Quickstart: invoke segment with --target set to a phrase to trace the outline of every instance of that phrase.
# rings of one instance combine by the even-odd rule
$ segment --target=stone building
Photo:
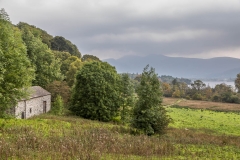
[[[30,96],[28,99],[24,99],[18,102],[16,107],[14,109],[14,113],[15,117],[20,119],[24,119],[37,115],[48,112],[50,110],[51,106],[51,93],[50,93],[41,87],[39,86],[33,86],[29,88]]]

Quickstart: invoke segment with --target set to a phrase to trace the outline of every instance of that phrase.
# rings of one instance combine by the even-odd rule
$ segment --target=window
[[[32,109],[31,107],[29,112],[32,113]]]

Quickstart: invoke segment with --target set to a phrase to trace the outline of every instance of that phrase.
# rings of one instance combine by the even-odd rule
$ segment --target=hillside
[[[106,59],[107,62],[116,67],[117,71],[121,73],[123,72],[134,73],[141,73],[143,68],[148,64],[155,68],[156,72],[160,75],[170,75],[174,77],[195,78],[234,78],[240,71],[240,59],[225,57],[221,57],[209,59],[186,58],[176,57],[168,57],[166,56],[152,54],[144,57],[136,56],[127,56],[117,59]]]
[[[166,108],[173,120],[165,135],[157,136],[148,136],[140,134],[135,130],[128,127],[114,124],[88,120],[71,116],[55,116],[48,114],[44,114],[27,120],[13,119],[0,119],[0,159],[16,159],[20,160],[27,159],[34,159],[38,160],[43,159],[59,160],[68,159],[95,160],[126,160],[130,159],[135,160],[154,159],[152,160],[168,159],[240,159],[240,139],[239,135],[240,131],[238,126],[240,122],[240,118],[238,114],[231,113],[202,110],[178,108]]]

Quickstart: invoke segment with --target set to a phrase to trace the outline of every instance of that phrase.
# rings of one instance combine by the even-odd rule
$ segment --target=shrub
[[[51,110],[52,113],[56,115],[63,115],[64,111],[64,105],[62,97],[59,95],[58,94],[54,102],[53,103]]]

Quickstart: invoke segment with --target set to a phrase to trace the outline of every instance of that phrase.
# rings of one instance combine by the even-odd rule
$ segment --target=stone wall
[[[46,112],[48,112],[50,110],[51,106],[51,95],[46,95],[48,96],[45,96],[34,98],[27,100],[25,100],[18,102],[18,104],[16,108],[15,113],[16,118],[22,118],[22,114],[24,111],[24,118],[29,118],[35,115],[38,115],[43,113],[44,109],[44,100],[46,103]]]

